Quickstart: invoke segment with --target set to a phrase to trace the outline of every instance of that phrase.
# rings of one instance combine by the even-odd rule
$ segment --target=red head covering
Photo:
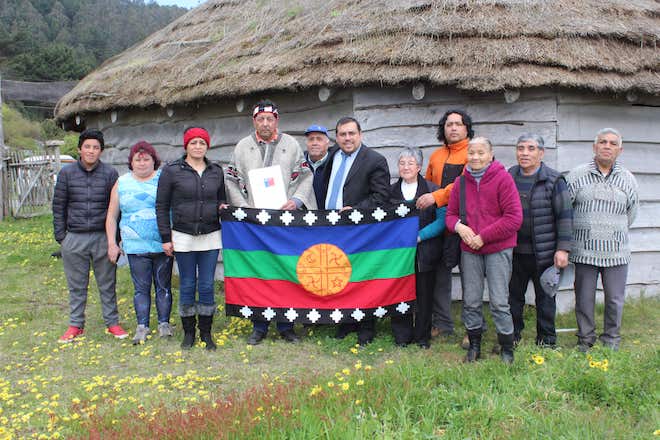
[[[192,139],[197,138],[202,138],[206,142],[208,147],[210,148],[210,138],[209,134],[205,129],[198,127],[192,127],[184,132],[183,140],[184,148],[185,150],[188,144]]]

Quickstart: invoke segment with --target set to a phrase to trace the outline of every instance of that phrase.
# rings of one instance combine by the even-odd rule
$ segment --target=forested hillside
[[[71,80],[79,79],[106,59],[133,45],[185,13],[187,9],[170,6],[160,6],[150,1],[146,3],[142,0],[0,0],[0,71],[3,77],[30,81]]]

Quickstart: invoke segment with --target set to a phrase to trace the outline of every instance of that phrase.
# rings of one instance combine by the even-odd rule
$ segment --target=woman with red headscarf
[[[182,348],[191,348],[195,340],[196,324],[199,329],[201,341],[205,343],[207,350],[214,350],[216,346],[211,335],[212,322],[216,308],[214,286],[214,276],[220,248],[220,230],[219,207],[226,200],[223,171],[220,165],[210,162],[206,156],[210,146],[210,136],[204,128],[193,127],[186,130],[183,137],[185,153],[181,158],[170,163],[164,167],[158,186],[156,205],[157,221],[165,253],[175,256],[179,270],[180,282],[179,310],[184,332]]]

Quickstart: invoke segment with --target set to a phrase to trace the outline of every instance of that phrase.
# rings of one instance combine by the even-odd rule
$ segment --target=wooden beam
[[[52,104],[56,104],[60,98],[73,89],[77,81],[45,82],[33,82],[6,80],[2,80],[2,95],[6,101],[22,101],[39,102]]]
[[[0,221],[4,220],[5,200],[5,175],[6,171],[5,162],[5,153],[4,134],[3,129],[2,110],[2,81],[0,76]]]

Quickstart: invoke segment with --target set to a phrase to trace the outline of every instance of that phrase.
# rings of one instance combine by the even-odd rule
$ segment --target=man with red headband
[[[279,209],[290,210],[305,208],[315,210],[317,206],[313,188],[313,174],[305,158],[304,153],[298,142],[293,137],[278,130],[279,116],[278,109],[275,103],[269,100],[261,100],[254,106],[252,115],[255,132],[239,141],[235,148],[233,157],[226,172],[226,186],[229,203],[234,206],[255,207],[252,189],[248,177],[249,170],[280,165],[288,201]],[[258,345],[265,337],[268,330],[268,321],[253,320],[254,329],[247,342],[251,345]],[[291,322],[277,322],[277,328],[284,340],[294,343],[299,341]]]

